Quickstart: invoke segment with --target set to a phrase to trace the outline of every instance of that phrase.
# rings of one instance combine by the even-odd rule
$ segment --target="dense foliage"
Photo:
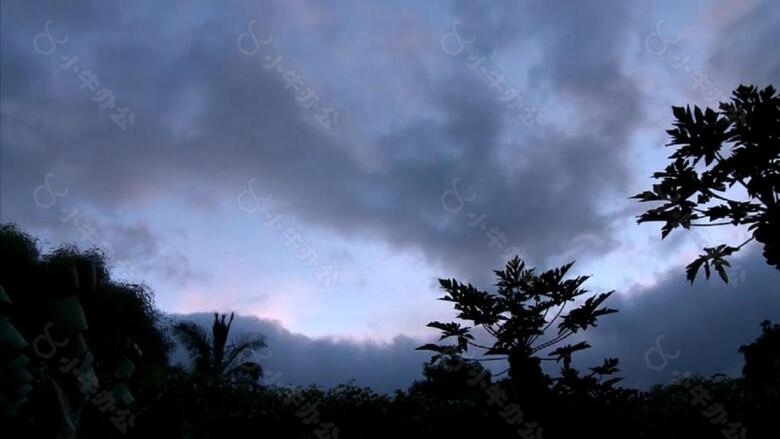
[[[668,158],[672,161],[665,169],[654,174],[653,178],[660,181],[649,190],[634,196],[642,202],[663,202],[661,206],[649,210],[639,217],[638,222],[663,222],[662,239],[677,227],[746,226],[752,234],[751,238],[735,246],[724,244],[703,248],[706,252],[689,264],[686,271],[688,279],[693,282],[699,270],[703,267],[708,278],[712,267],[728,283],[727,258],[754,239],[763,245],[763,254],[768,264],[780,270],[780,206],[777,201],[780,187],[780,97],[772,86],[760,90],[752,86],[740,86],[733,94],[731,102],[720,103],[719,110],[694,108],[673,107],[674,128],[667,131],[671,138],[669,145],[675,147],[675,152]]]

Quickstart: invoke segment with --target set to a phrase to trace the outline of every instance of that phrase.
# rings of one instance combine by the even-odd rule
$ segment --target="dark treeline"
[[[445,349],[423,368],[423,379],[390,396],[348,384],[327,391],[314,387],[297,389],[257,384],[263,369],[245,361],[234,362],[234,371],[197,365],[200,360],[214,359],[213,349],[221,343],[209,331],[229,330],[229,319],[219,315],[213,328],[201,328],[204,344],[192,343],[193,367],[187,370],[167,363],[180,322],[173,322],[153,306],[151,293],[142,286],[112,281],[102,255],[65,247],[44,256],[38,253],[34,239],[8,224],[0,232],[2,300],[2,360],[4,365],[2,394],[4,437],[217,437],[340,438],[413,437],[569,437],[573,436],[673,438],[708,437],[745,438],[741,431],[749,431],[750,437],[770,437],[780,409],[780,326],[764,322],[762,336],[749,346],[738,347],[746,359],[742,378],[690,376],[646,391],[622,388],[614,377],[619,370],[609,360],[584,374],[570,367],[564,351],[560,377],[550,377],[526,362],[515,361],[513,374],[495,376],[477,361],[467,359],[456,349]],[[236,347],[232,341],[222,341],[223,351]]]
[[[261,437],[281,438],[518,437],[527,439],[583,437],[634,438],[775,438],[780,414],[780,325],[760,321],[762,333],[753,343],[735,347],[745,358],[741,377],[681,375],[670,384],[643,390],[621,387],[619,358],[609,358],[582,371],[572,367],[572,355],[591,347],[582,334],[617,310],[608,307],[611,292],[591,293],[584,288],[587,276],[566,277],[573,263],[539,272],[517,257],[497,271],[496,291],[488,292],[452,279],[440,279],[445,301],[452,302],[458,321],[428,323],[442,332],[439,342],[418,347],[434,354],[423,366],[423,378],[391,396],[349,384],[326,390],[317,387],[289,388],[268,383],[252,350],[266,347],[261,334],[234,338],[230,332],[234,315],[215,315],[211,328],[173,320],[155,307],[152,292],[144,286],[112,280],[107,258],[97,251],[64,247],[42,255],[35,238],[11,224],[0,226],[0,424],[2,437],[49,438],[175,437],[180,438]],[[728,258],[752,239],[761,244],[766,263],[777,268],[778,214],[780,101],[772,88],[739,87],[732,102],[721,106],[720,111],[675,108],[676,126],[669,132],[676,150],[669,167],[653,176],[660,182],[636,198],[664,203],[641,216],[640,221],[663,221],[663,237],[678,226],[685,229],[725,219],[754,231],[749,241],[710,248],[688,266],[687,274],[692,283],[700,270],[727,280]],[[188,367],[170,365],[169,357],[176,342],[184,346],[192,361]],[[733,201],[722,195],[729,187],[742,185],[748,201]],[[483,365],[496,358],[507,367],[501,372]],[[541,367],[548,360],[554,368]]]

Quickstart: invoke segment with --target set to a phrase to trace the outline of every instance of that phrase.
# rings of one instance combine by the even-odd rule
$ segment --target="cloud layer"
[[[671,272],[663,282],[632,298],[616,298],[608,306],[618,309],[618,313],[604,318],[586,337],[593,348],[575,357],[574,366],[583,369],[596,366],[606,357],[619,357],[625,386],[647,388],[653,384],[667,384],[674,379],[673,371],[697,373],[709,376],[718,372],[739,377],[744,361],[737,348],[754,340],[760,335],[759,321],[780,319],[780,274],[766,265],[757,251],[746,258],[736,261],[732,285],[725,285],[714,279],[689,285],[680,271]],[[430,359],[430,353],[415,351],[415,347],[434,340],[399,336],[387,343],[331,338],[314,338],[290,332],[277,322],[238,315],[231,330],[236,335],[257,333],[265,335],[268,348],[257,352],[256,360],[264,366],[267,379],[293,385],[317,384],[327,388],[353,380],[359,385],[390,393],[397,389],[406,389],[415,379],[421,379],[422,363]],[[176,320],[194,321],[208,328],[213,318],[210,313],[172,316]],[[174,356],[174,361],[187,364],[185,352],[178,350]],[[548,372],[555,375],[555,366],[549,366]],[[495,366],[496,372],[504,367]]]

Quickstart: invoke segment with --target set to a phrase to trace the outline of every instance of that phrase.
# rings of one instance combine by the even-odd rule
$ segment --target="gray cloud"
[[[235,336],[250,333],[264,334],[268,348],[257,351],[257,358],[263,366],[266,379],[278,378],[279,384],[304,386],[315,384],[328,388],[354,380],[359,386],[368,386],[380,392],[392,393],[395,389],[406,389],[412,381],[421,377],[422,363],[429,359],[428,354],[413,349],[420,344],[415,340],[399,335],[389,343],[361,342],[330,338],[313,338],[291,332],[283,327],[276,321],[266,320],[245,316],[237,316],[231,328],[231,334]],[[173,319],[191,321],[210,329],[214,314],[204,313],[173,315]],[[174,362],[187,364],[187,358],[183,350],[177,349],[172,358]]]
[[[700,277],[692,286],[686,282],[682,267],[672,270],[657,286],[616,298],[609,306],[618,309],[618,313],[604,318],[601,324],[592,332],[591,343],[593,347],[582,359],[583,365],[598,364],[603,357],[614,356],[620,357],[627,385],[638,386],[671,382],[673,370],[697,372],[708,376],[715,373],[724,373],[734,376],[740,375],[743,362],[742,356],[737,352],[739,347],[752,341],[760,335],[760,322],[764,320],[780,321],[780,273],[767,265],[755,247],[748,247],[749,254],[731,261],[733,269],[731,285],[726,285],[716,276],[707,281]],[[664,336],[660,343],[662,350],[672,356],[679,351],[679,359],[672,360],[660,371],[648,367],[645,358],[646,351],[656,347],[656,338]],[[652,352],[649,357],[651,366],[662,366],[662,358]]]
[[[776,43],[780,38],[780,28],[777,24],[780,20],[780,9],[774,1],[762,1],[745,15],[721,28],[719,34],[719,39],[708,59],[708,64],[710,71],[717,72],[720,77],[725,77],[736,87],[737,83],[748,84],[754,84],[761,88],[771,84],[776,86],[780,80],[780,59],[776,56],[772,56]],[[723,90],[728,94],[730,90]]]

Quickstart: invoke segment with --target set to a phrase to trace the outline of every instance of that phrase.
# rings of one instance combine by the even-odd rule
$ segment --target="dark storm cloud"
[[[423,56],[441,58],[444,69],[426,72],[417,99],[438,112],[435,118],[413,121],[397,132],[372,134],[382,163],[379,171],[366,168],[349,151],[358,141],[346,126],[329,134],[312,123],[274,76],[262,69],[262,58],[244,56],[237,51],[235,37],[246,29],[248,17],[260,19],[256,29],[285,29],[273,20],[290,19],[262,2],[262,10],[232,5],[229,11],[198,5],[188,9],[139,3],[122,7],[80,3],[79,9],[38,9],[25,3],[6,6],[4,36],[12,50],[5,55],[6,89],[28,89],[29,93],[4,95],[4,205],[14,207],[14,217],[33,224],[46,221],[29,201],[29,194],[47,172],[54,172],[72,192],[108,211],[127,206],[144,206],[157,197],[200,187],[200,198],[231,199],[250,176],[303,219],[348,234],[359,232],[373,235],[395,246],[421,248],[430,258],[469,275],[495,268],[500,250],[488,247],[484,233],[467,226],[469,212],[488,214],[488,226],[498,228],[528,256],[538,260],[572,249],[575,238],[588,243],[577,252],[597,252],[611,245],[608,219],[597,212],[598,201],[629,178],[621,153],[640,118],[641,91],[619,71],[619,43],[629,32],[631,21],[624,2],[585,7],[464,3],[453,12],[470,24],[486,54],[511,47],[515,37],[534,41],[545,56],[532,70],[532,85],[569,103],[593,122],[579,133],[569,133],[549,123],[505,141],[501,133],[521,124],[501,109],[480,78],[460,65],[447,64],[447,55],[420,47]],[[136,113],[136,125],[123,132],[79,90],[76,76],[56,68],[60,61],[33,53],[30,44],[47,19],[55,19],[54,35],[69,35],[70,43],[56,54],[80,55],[126,105]],[[456,217],[442,209],[439,198],[457,176],[478,193],[478,199]],[[344,114],[366,112],[362,107],[344,108]]]
[[[195,272],[188,257],[176,248],[162,235],[147,223],[134,223],[132,224],[107,224],[103,231],[112,237],[112,247],[117,250],[117,256],[112,258],[115,267],[119,261],[131,261],[133,268],[131,274],[143,278],[152,273],[157,274],[170,281],[182,285],[192,281],[202,281],[209,278],[209,273]]]

